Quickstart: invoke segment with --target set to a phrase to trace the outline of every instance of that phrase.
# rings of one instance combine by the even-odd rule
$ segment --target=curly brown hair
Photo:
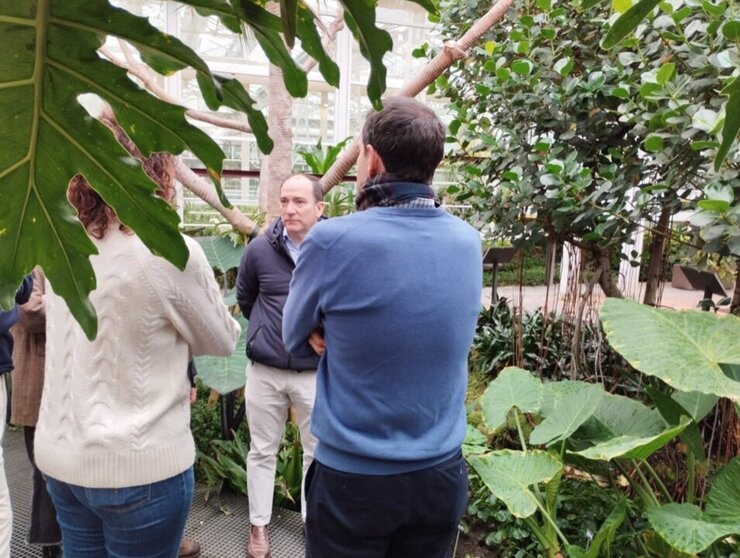
[[[67,193],[68,199],[77,210],[79,219],[89,234],[98,239],[102,239],[109,225],[113,222],[118,220],[117,214],[90,185],[84,176],[76,175],[70,182]],[[170,153],[160,152],[153,153],[146,158],[117,122],[111,113],[106,113],[101,116],[101,120],[109,127],[120,144],[135,158],[140,162],[144,171],[157,184],[156,195],[169,202],[173,199],[175,191],[173,183],[173,157]],[[120,230],[129,230],[121,223]]]

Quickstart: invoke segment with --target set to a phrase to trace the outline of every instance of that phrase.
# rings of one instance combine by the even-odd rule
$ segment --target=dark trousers
[[[33,467],[33,486],[30,521],[29,525],[28,542],[32,544],[49,545],[56,545],[61,544],[62,536],[56,517],[56,511],[46,488],[46,483],[41,473],[35,464],[34,455],[34,441],[35,427],[25,426],[24,431],[24,437],[27,453]]]
[[[437,466],[407,473],[383,476],[354,474],[341,472],[314,461],[308,473],[306,484],[307,512],[306,532],[307,536],[306,558],[446,558],[467,503],[467,470],[462,455],[457,456]]]

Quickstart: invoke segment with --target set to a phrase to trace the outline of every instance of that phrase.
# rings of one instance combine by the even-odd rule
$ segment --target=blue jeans
[[[63,545],[65,558],[176,558],[192,500],[194,485],[193,468],[180,474],[152,484],[118,489],[86,488],[47,477],[47,489],[53,500],[62,532]]]

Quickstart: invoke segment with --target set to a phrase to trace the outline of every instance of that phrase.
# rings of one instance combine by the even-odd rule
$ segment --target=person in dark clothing
[[[9,329],[19,320],[18,305],[26,303],[31,295],[33,284],[33,275],[27,275],[15,295],[15,306],[9,311],[0,311],[0,558],[8,558],[10,554],[10,545],[12,530],[12,515],[9,492],[4,469],[4,462],[2,450],[2,441],[6,424],[7,408],[6,374],[13,370],[13,360],[12,356],[14,341]]]
[[[288,352],[282,342],[282,314],[300,245],[304,237],[320,218],[323,210],[323,192],[317,179],[303,175],[293,175],[282,184],[280,197],[281,215],[264,233],[250,243],[242,258],[237,281],[237,300],[244,315],[249,321],[246,352],[249,359],[245,396],[247,418],[251,440],[247,461],[248,496],[250,512],[250,531],[247,553],[250,558],[266,558],[270,555],[267,529],[271,516],[277,453],[290,406],[295,408],[302,441],[304,478],[312,459],[316,441],[309,428],[315,393],[315,372],[319,358],[307,343],[297,351]],[[302,489],[302,508],[304,516],[306,507]]]
[[[62,555],[61,546],[62,534],[56,518],[56,510],[46,488],[46,482],[34,461],[34,438],[41,400],[44,379],[46,334],[45,293],[45,278],[41,269],[37,267],[33,272],[34,281],[32,293],[28,301],[19,307],[19,320],[12,329],[15,344],[13,358],[14,359],[11,424],[23,427],[26,450],[33,469],[33,485],[27,542],[33,545],[41,545],[43,558],[56,558]]]

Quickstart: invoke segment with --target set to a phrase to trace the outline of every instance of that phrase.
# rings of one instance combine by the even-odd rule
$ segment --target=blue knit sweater
[[[375,208],[317,224],[303,242],[284,311],[283,338],[289,351],[298,348],[315,328],[323,327],[327,349],[319,364],[312,430],[319,440],[315,455],[322,464],[346,472],[383,475],[419,470],[441,462],[458,453],[466,430],[464,403],[467,380],[467,358],[480,308],[482,277],[480,236],[475,229],[441,209]]]

